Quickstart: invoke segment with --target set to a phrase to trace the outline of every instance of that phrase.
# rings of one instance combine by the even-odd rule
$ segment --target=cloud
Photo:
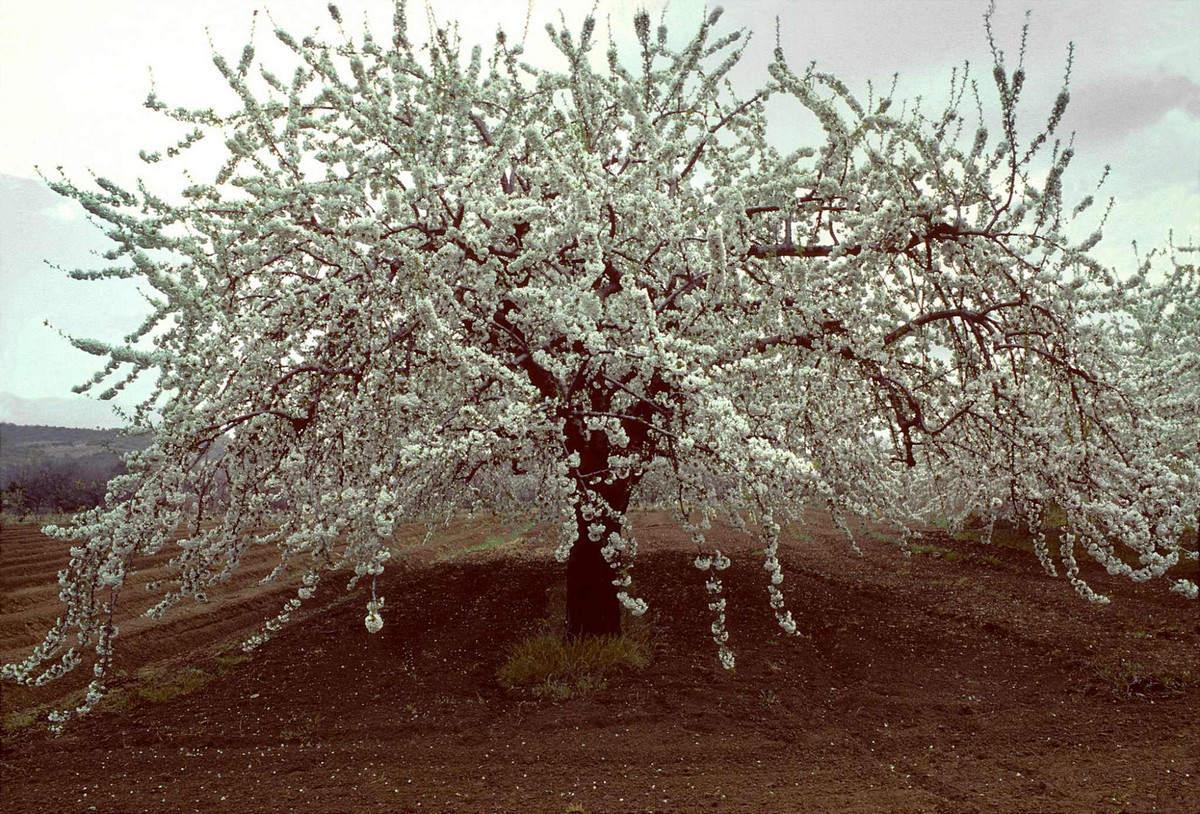
[[[1154,126],[1172,111],[1181,111],[1193,120],[1200,119],[1200,83],[1160,68],[1153,73],[1137,75],[1112,75],[1106,78],[1087,80],[1071,89],[1070,126],[1099,140],[1115,141],[1123,139],[1140,130]]]

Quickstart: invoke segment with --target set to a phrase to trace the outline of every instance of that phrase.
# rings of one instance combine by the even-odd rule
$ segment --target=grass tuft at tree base
[[[511,646],[497,676],[501,685],[509,689],[526,689],[539,697],[561,700],[604,688],[609,677],[624,670],[641,670],[651,661],[652,648],[648,632],[642,628],[613,636],[574,638],[546,632],[524,639]]]

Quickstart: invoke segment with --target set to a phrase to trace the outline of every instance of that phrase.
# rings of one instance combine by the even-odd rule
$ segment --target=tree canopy
[[[205,138],[222,138],[228,158],[213,181],[189,186],[176,201],[97,178],[88,188],[60,178],[50,186],[84,205],[115,241],[108,268],[73,272],[78,278],[140,277],[157,293],[151,318],[124,342],[72,341],[108,361],[89,386],[156,372],[156,390],[136,415],[156,439],[110,486],[107,504],[52,532],[74,546],[61,581],[66,612],[35,653],[4,676],[39,683],[72,668],[94,644],[98,671],[84,710],[103,692],[115,634],[111,609],[140,560],[175,545],[174,572],[155,614],[188,597],[204,602],[253,544],[280,547],[279,573],[299,568],[305,586],[250,646],[274,632],[330,569],[371,582],[366,627],[383,625],[383,597],[376,591],[397,522],[444,517],[481,506],[529,511],[558,525],[568,584],[568,628],[573,635],[619,631],[621,603],[637,614],[647,606],[631,587],[636,538],[626,511],[640,500],[668,501],[695,537],[722,662],[731,667],[719,573],[728,558],[706,545],[704,531],[718,517],[763,538],[766,596],[784,631],[797,632],[785,605],[777,550],[781,526],[813,506],[895,524],[902,545],[908,525],[932,517],[1011,516],[1028,525],[1046,570],[1061,569],[1083,597],[1105,602],[1079,575],[1079,552],[1136,581],[1164,575],[1192,599],[1197,586],[1170,576],[1197,515],[1194,401],[1167,383],[1148,397],[1144,382],[1169,370],[1196,369],[1195,267],[1175,263],[1170,284],[1121,279],[1087,254],[1101,237],[1092,199],[1064,201],[1063,179],[1075,152],[1056,133],[1069,100],[1066,84],[1030,134],[1017,127],[1026,70],[992,44],[999,121],[986,120],[978,86],[965,66],[951,78],[947,107],[937,112],[872,91],[864,98],[816,67],[794,68],[777,41],[767,77],[747,92],[728,79],[749,41],[744,31],[722,32],[718,8],[681,42],[641,11],[632,22],[639,48],[631,63],[586,20],[580,30],[546,27],[566,67],[533,67],[501,32],[489,56],[442,29],[425,45],[410,41],[401,0],[388,42],[364,34],[332,42],[275,31],[297,58],[290,77],[257,64],[250,45],[237,63],[214,61],[242,103],[231,113],[170,108],[152,94],[146,104],[192,128],[168,158]],[[799,106],[821,122],[822,143],[780,147],[767,122],[767,101]],[[1064,517],[1056,552],[1049,548],[1042,515]],[[1097,222],[1090,238],[1071,238],[1086,217]]]

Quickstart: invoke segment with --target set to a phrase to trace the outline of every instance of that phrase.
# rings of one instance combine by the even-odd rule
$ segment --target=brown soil
[[[210,605],[178,608],[161,623],[132,619],[123,625],[114,702],[54,738],[36,726],[15,729],[22,712],[80,686],[83,675],[36,692],[4,684],[5,744],[0,760],[1,803],[5,812],[361,811],[649,812],[1199,812],[1200,619],[1194,606],[1157,583],[1137,585],[1086,573],[1114,602],[1101,608],[1078,599],[1065,582],[1047,578],[1030,553],[932,535],[923,554],[905,559],[898,549],[867,534],[860,559],[821,517],[781,545],[789,604],[808,639],[782,637],[766,604],[765,575],[753,543],[726,531],[709,535],[734,561],[724,576],[738,670],[726,674],[716,660],[703,584],[685,535],[662,514],[636,516],[643,552],[634,571],[640,593],[650,601],[654,660],[644,672],[617,676],[604,689],[558,702],[502,689],[494,678],[507,646],[541,628],[564,580],[545,537],[484,521],[458,523],[425,547],[406,537],[398,564],[383,577],[386,625],[378,636],[364,631],[364,587],[347,599],[342,579],[324,584],[307,615],[243,662],[220,653],[275,612],[290,592],[253,584],[271,565],[269,549],[249,558],[246,577]],[[24,656],[57,612],[54,574],[66,559],[60,547],[27,527],[0,530],[0,660]],[[154,696],[137,688],[183,686]],[[150,603],[131,593],[131,612]]]

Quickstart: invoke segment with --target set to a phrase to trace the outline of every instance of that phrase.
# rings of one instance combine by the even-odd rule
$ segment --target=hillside
[[[2,512],[17,517],[30,513],[74,511],[96,505],[102,500],[107,482],[125,469],[122,456],[125,452],[145,448],[151,442],[148,435],[126,435],[120,430],[96,430],[43,426],[28,426],[0,422],[0,488],[3,492]]]
[[[149,436],[127,436],[120,430],[95,430],[42,426],[26,426],[0,422],[0,487],[7,486],[16,474],[27,470],[65,462],[73,462],[88,473],[110,470],[119,465],[121,454],[130,450],[143,449],[149,445]]]

